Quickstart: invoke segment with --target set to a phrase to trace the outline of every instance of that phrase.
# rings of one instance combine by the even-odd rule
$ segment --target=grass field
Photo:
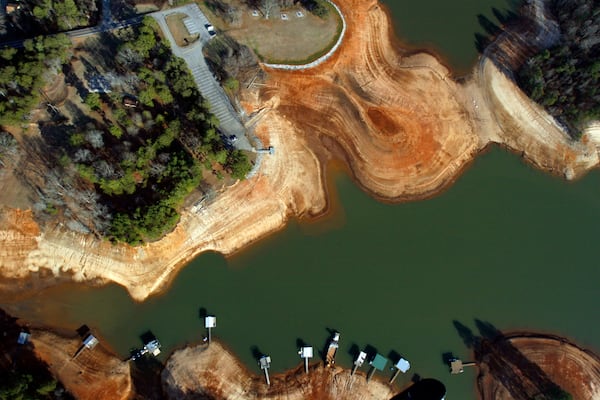
[[[191,36],[188,31],[183,22],[183,19],[186,18],[186,15],[182,13],[176,13],[166,17],[166,22],[178,46],[184,46],[192,42],[198,38],[198,35]]]
[[[298,64],[310,62],[327,52],[337,39],[341,30],[341,19],[332,6],[326,18],[320,18],[311,14],[299,6],[286,10],[276,11],[266,20],[262,15],[253,17],[250,9],[236,1],[231,1],[232,6],[238,7],[243,11],[236,24],[228,24],[221,20],[217,25],[234,39],[252,49],[262,61],[272,63],[281,63]],[[211,17],[215,17],[205,7],[201,7]],[[288,16],[287,21],[281,18],[282,12]],[[300,10],[304,16],[299,18],[296,14]]]

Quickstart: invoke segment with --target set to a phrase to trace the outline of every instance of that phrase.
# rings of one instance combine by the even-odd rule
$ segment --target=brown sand
[[[210,398],[226,400],[259,399],[284,400],[331,400],[344,399],[348,400],[389,399],[395,394],[395,390],[390,386],[374,378],[367,386],[365,374],[360,372],[350,377],[350,371],[339,368],[327,368],[321,364],[311,366],[308,375],[304,373],[303,367],[281,374],[271,376],[271,386],[266,385],[264,376],[249,373],[240,362],[219,343],[214,342],[209,346],[202,345],[190,347],[177,351],[170,357],[162,374],[163,390],[169,399],[191,399]]]
[[[548,336],[542,336],[527,334],[517,334],[501,339],[506,341],[530,361],[540,367],[550,380],[572,395],[574,400],[600,400],[600,359],[594,354],[579,347],[563,338]],[[482,400],[510,400],[515,398],[505,386],[511,383],[506,383],[497,378],[497,374],[490,373],[490,369],[487,363],[483,362],[480,366],[481,372],[477,382]],[[518,380],[522,387],[528,387],[527,377],[520,375],[521,371],[518,367],[511,371],[513,378]]]

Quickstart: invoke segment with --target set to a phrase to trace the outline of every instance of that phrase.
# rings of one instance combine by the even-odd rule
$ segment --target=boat
[[[338,349],[339,347],[339,343],[340,333],[335,331],[330,342],[329,343],[326,354],[326,366],[330,367],[334,365],[335,361],[335,357]]]
[[[160,349],[161,345],[159,341],[157,339],[153,339],[144,346],[147,352],[148,352],[154,356],[157,356],[161,353]]]

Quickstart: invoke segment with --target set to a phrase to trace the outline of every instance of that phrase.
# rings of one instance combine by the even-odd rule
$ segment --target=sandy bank
[[[541,374],[571,394],[574,400],[600,400],[600,359],[594,354],[579,347],[563,338],[530,334],[516,334],[500,339],[503,343],[496,343],[495,348],[501,350],[500,357],[492,351],[484,355],[478,379],[478,386],[482,400],[503,400],[527,398],[527,389],[531,388],[532,393],[536,390],[535,385],[539,385],[542,380],[538,378],[539,371],[527,365],[527,360],[541,369]],[[525,357],[526,362],[516,359],[510,355],[513,350]],[[503,366],[510,370],[508,377],[499,370]],[[532,380],[532,375],[538,379]]]
[[[365,374],[360,372],[350,377],[350,371],[339,368],[326,368],[320,363],[311,367],[308,376],[304,372],[303,367],[281,374],[271,376],[271,387],[266,385],[264,376],[249,373],[236,358],[218,343],[214,342],[208,347],[203,345],[189,347],[175,352],[169,359],[162,374],[163,390],[169,399],[189,399],[210,398],[228,400],[256,399],[287,400],[324,400],[345,399],[349,400],[390,399],[395,393],[392,387],[374,379],[367,385]]]
[[[33,329],[31,333],[31,341],[38,357],[47,363],[52,374],[61,381],[67,390],[79,400],[120,399],[129,399],[133,389],[129,363],[120,360],[103,348],[101,343],[92,349],[85,349],[73,360],[73,356],[82,344],[81,337],[68,338],[45,330]]]
[[[499,143],[521,153],[538,167],[573,179],[598,164],[597,134],[589,134],[580,142],[572,142],[541,108],[534,104],[490,62],[483,60],[475,69],[472,79],[462,86],[454,82],[448,70],[431,55],[421,53],[408,56],[394,44],[389,18],[376,0],[338,0],[337,4],[345,17],[347,28],[343,41],[334,55],[316,68],[300,72],[268,70],[269,76],[263,87],[243,90],[241,102],[248,114],[253,116],[250,123],[265,146],[274,146],[275,153],[264,157],[257,175],[220,192],[213,202],[193,211],[184,210],[178,227],[160,241],[136,248],[122,245],[116,246],[89,236],[73,233],[60,226],[40,231],[29,212],[3,208],[0,213],[0,274],[9,279],[26,279],[32,276],[61,275],[78,282],[95,283],[113,282],[125,287],[134,299],[141,301],[165,288],[183,266],[200,252],[213,251],[228,255],[283,227],[290,218],[310,217],[326,212],[328,202],[322,167],[331,159],[341,160],[362,188],[377,198],[389,201],[417,199],[433,195],[449,185],[482,148],[491,143]],[[44,282],[55,283],[53,279],[39,278]]]

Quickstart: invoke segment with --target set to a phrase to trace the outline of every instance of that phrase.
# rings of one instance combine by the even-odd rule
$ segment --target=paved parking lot
[[[210,110],[219,119],[221,132],[227,137],[235,136],[237,139],[231,142],[237,149],[252,150],[252,147],[245,133],[245,129],[237,113],[219,83],[213,76],[207,65],[202,52],[202,48],[211,38],[205,26],[210,23],[195,3],[164,11],[153,13],[151,17],[155,18],[171,45],[172,51],[175,55],[184,59],[190,70],[201,95],[210,102]],[[199,33],[201,38],[196,42],[186,47],[178,47],[166,23],[165,17],[174,13],[181,13],[189,16],[183,20],[190,34]]]

